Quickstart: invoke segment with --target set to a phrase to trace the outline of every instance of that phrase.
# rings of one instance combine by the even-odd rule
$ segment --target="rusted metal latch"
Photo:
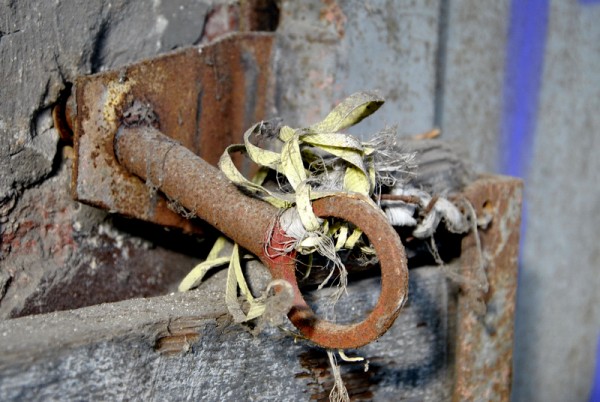
[[[341,325],[318,318],[305,301],[297,285],[294,253],[274,258],[269,257],[269,248],[281,249],[278,245],[289,238],[279,226],[270,231],[279,211],[271,205],[244,194],[212,165],[228,144],[241,141],[243,131],[254,122],[264,118],[273,94],[271,50],[273,38],[270,34],[234,34],[208,46],[180,51],[114,71],[79,78],[68,119],[74,132],[75,158],[73,180],[73,196],[78,200],[125,215],[187,230],[193,230],[192,223],[168,209],[165,197],[149,197],[148,184],[210,224],[260,259],[269,269],[274,279],[285,279],[293,286],[295,297],[289,318],[302,334],[315,343],[327,348],[357,348],[377,339],[392,325],[406,299],[408,282],[407,262],[400,239],[382,212],[357,195],[332,196],[313,202],[313,209],[318,216],[343,219],[363,230],[379,256],[382,276],[380,297],[374,309],[361,323]]]

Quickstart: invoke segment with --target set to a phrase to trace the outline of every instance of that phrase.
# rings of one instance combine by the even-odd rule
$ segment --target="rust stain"
[[[320,12],[320,18],[328,22],[334,26],[337,33],[340,38],[344,37],[347,22],[347,18],[340,5],[334,0],[323,0],[324,6]]]

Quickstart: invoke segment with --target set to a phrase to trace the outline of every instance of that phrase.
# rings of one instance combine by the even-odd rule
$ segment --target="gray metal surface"
[[[544,401],[587,400],[591,389],[597,340],[600,335],[600,245],[598,241],[600,190],[598,175],[600,168],[600,135],[600,73],[600,5],[560,1],[550,1],[550,15],[536,133],[529,174],[526,178],[527,225],[523,246],[517,316],[515,354],[515,401]]]
[[[444,16],[440,51],[439,78],[439,92],[436,99],[437,105],[436,123],[442,128],[442,138],[459,144],[465,152],[467,157],[479,172],[497,172],[498,149],[503,101],[502,97],[505,61],[505,52],[510,2],[506,0],[492,1],[469,0],[456,2],[445,0],[443,10]]]
[[[323,118],[333,105],[350,94],[359,90],[378,90],[387,99],[386,103],[377,113],[376,118],[366,119],[354,132],[364,138],[387,125],[398,125],[399,134],[414,134],[431,130],[433,121],[436,69],[436,59],[440,0],[419,0],[407,2],[377,1],[347,1],[343,2],[310,0],[306,1],[282,1],[282,11],[279,29],[280,37],[279,80],[277,94],[277,104],[280,114],[293,126],[300,124],[311,124]]]
[[[596,178],[598,169],[599,90],[600,38],[600,3],[591,1],[569,2],[551,0],[544,59],[544,66],[533,153],[529,161],[529,170],[525,175],[526,231],[523,239],[516,316],[513,388],[512,399],[516,401],[546,401],[587,400],[591,385],[595,353],[600,324],[599,276],[600,252],[597,240],[598,216],[594,211],[597,207],[600,187]],[[437,100],[437,124],[441,125],[444,137],[462,145],[476,168],[483,171],[499,171],[500,137],[504,90],[503,85],[511,1],[444,1],[441,32],[440,89]]]

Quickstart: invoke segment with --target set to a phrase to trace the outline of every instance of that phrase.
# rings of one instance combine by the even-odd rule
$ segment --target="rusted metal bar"
[[[490,215],[491,219],[488,227],[479,231],[481,251],[478,246],[473,232],[462,241],[461,266],[461,274],[468,280],[475,280],[477,270],[483,257],[489,288],[486,293],[480,295],[468,289],[463,289],[458,298],[456,333],[455,370],[453,401],[477,400],[496,401],[509,401],[511,392],[514,314],[516,302],[518,259],[523,184],[521,180],[509,177],[487,175],[480,178],[467,187],[463,193],[473,206],[478,216]],[[485,304],[485,312],[476,306]]]
[[[157,188],[163,193],[205,221],[252,253],[258,256],[262,255],[264,237],[277,215],[277,208],[258,199],[246,196],[217,169],[175,141],[167,137],[152,127],[138,127],[136,128],[121,128],[116,135],[115,150],[118,161],[129,171]]]
[[[380,260],[382,283],[380,297],[373,311],[361,322],[349,325],[340,325],[318,318],[302,297],[295,275],[295,254],[290,254],[271,258],[269,251],[285,241],[287,236],[276,223],[278,210],[269,204],[244,194],[219,171],[187,149],[151,127],[121,128],[115,138],[115,153],[119,162],[129,171],[157,188],[170,198],[175,200],[258,257],[270,270],[273,277],[287,280],[293,286],[295,294],[294,305],[289,314],[289,318],[302,334],[312,341],[326,348],[357,348],[378,339],[393,323],[406,299],[408,282],[407,262],[403,247],[397,234],[381,211],[373,207],[364,197],[356,195],[333,196],[316,201],[312,206],[319,217],[335,217],[352,223],[362,230],[373,244]]]
[[[169,209],[163,197],[151,197],[147,187],[119,165],[114,157],[113,146],[114,137],[127,112],[136,100],[143,105],[150,105],[162,133],[176,140],[209,163],[216,164],[224,149],[230,144],[242,142],[242,134],[252,123],[267,118],[273,98],[272,50],[274,35],[265,33],[247,33],[230,35],[204,46],[184,49],[115,70],[78,78],[71,98],[77,107],[65,109],[64,126],[72,127],[75,153],[72,184],[73,197],[79,201],[120,214],[170,227],[178,227],[189,232],[198,232],[198,227]]]

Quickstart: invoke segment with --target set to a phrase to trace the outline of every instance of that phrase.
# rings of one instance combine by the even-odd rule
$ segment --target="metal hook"
[[[398,235],[389,223],[383,213],[362,196],[350,194],[330,196],[313,202],[313,208],[318,217],[333,217],[346,220],[362,230],[372,243],[380,260],[382,280],[380,297],[374,309],[362,322],[346,325],[336,324],[317,317],[304,299],[298,287],[294,253],[271,258],[269,252],[288,240],[286,233],[277,225],[273,231],[269,230],[278,213],[277,208],[258,199],[245,195],[218,170],[184,147],[178,144],[152,127],[121,127],[115,138],[115,153],[122,166],[145,181],[150,180],[168,197],[175,200],[258,257],[269,269],[274,279],[284,279],[292,285],[295,295],[294,304],[288,316],[301,333],[316,344],[328,348],[346,349],[363,346],[382,336],[393,323],[406,299],[408,288],[408,273],[406,256]]]

